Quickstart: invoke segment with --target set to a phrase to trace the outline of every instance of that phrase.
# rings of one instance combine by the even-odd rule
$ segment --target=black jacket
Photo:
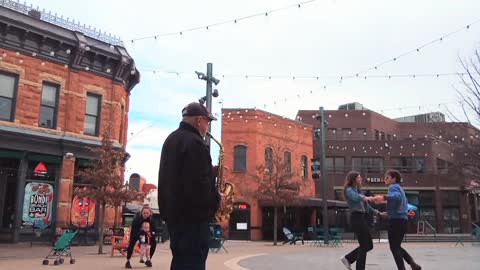
[[[130,236],[131,239],[138,239],[142,230],[142,226],[143,222],[149,222],[150,224],[150,230],[152,233],[152,235],[155,234],[156,230],[155,224],[152,219],[151,216],[149,218],[145,219],[143,217],[141,214],[142,213],[138,213],[134,218],[132,222]]]
[[[168,225],[175,224],[191,224],[207,222],[211,222],[215,213],[219,206],[220,197],[215,187],[215,181],[212,171],[212,162],[210,153],[202,137],[194,127],[184,122],[181,122],[179,128],[170,134],[165,141],[162,149],[159,174],[158,187],[158,198],[160,214],[162,218],[166,221]]]

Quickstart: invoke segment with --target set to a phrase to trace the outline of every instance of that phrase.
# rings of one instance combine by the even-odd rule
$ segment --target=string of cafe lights
[[[285,10],[295,8],[300,8],[305,5],[310,4],[318,0],[309,0],[294,4],[265,11],[249,15],[215,23],[174,31],[136,38],[125,40],[133,45],[136,41],[149,40],[153,39],[155,40],[162,37],[173,36],[181,36],[186,33],[196,31],[205,30],[209,30],[213,28],[228,24],[237,24],[237,23],[257,18],[258,17],[262,17],[269,16],[275,13]]]
[[[394,62],[413,53],[418,53],[425,48],[434,44],[439,43],[452,36],[460,32],[468,30],[474,25],[480,23],[480,18],[470,23],[446,34],[438,38],[436,38],[417,47],[406,51],[370,67],[350,75],[309,75],[305,76],[292,74],[293,75],[271,75],[267,74],[262,75],[248,74],[215,74],[216,77],[229,78],[242,78],[247,79],[251,78],[272,80],[273,79],[289,79],[293,80],[300,79],[310,79],[317,80],[325,78],[333,78],[341,80],[355,78],[361,78],[365,79],[372,78],[386,78],[390,79],[395,78],[404,78],[439,77],[459,75],[466,75],[466,73],[443,73],[421,74],[404,74],[370,75],[361,75],[369,71],[376,70],[389,63]],[[144,72],[151,72],[154,74],[174,74],[178,76],[188,74],[190,76],[191,72],[168,71],[152,69],[145,69]],[[294,5],[288,7],[299,5],[300,7],[302,3]],[[205,27],[198,27],[194,29],[201,29]],[[306,3],[311,1],[307,1]]]
[[[436,135],[429,133],[393,133],[387,138],[383,132],[369,134],[365,131],[361,134],[354,135],[351,130],[347,133],[338,135],[333,131],[327,136],[338,138],[334,140],[327,140],[328,148],[331,151],[345,151],[350,150],[361,155],[377,155],[381,154],[390,156],[405,157],[428,157],[428,154],[422,153],[421,149],[427,149],[430,144],[438,145],[442,144],[449,148],[446,153],[436,153],[435,157],[458,156],[478,158],[480,154],[472,151],[459,153],[455,147],[455,143],[465,143],[467,139],[479,141],[480,134],[472,134],[467,137],[463,137],[455,135],[450,138],[446,138],[441,135]],[[274,128],[279,128],[287,131],[291,129],[298,129],[303,127],[304,131],[309,129],[298,119],[296,121],[271,113],[266,112],[263,116],[256,113],[251,113],[257,109],[230,109],[227,113],[223,112],[222,116],[227,119],[223,121],[225,125],[229,125],[235,122],[241,122],[245,124],[252,123],[263,126],[267,126],[267,129]],[[365,143],[374,142],[380,142],[380,144],[374,145],[344,145],[351,144],[351,140],[359,140]],[[378,136],[378,139],[373,140],[374,136]],[[364,112],[362,116],[367,116]],[[326,117],[332,117],[327,114]],[[286,119],[291,121],[284,121]]]

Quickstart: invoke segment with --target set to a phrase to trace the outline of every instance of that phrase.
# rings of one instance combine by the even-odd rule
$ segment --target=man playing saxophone
[[[171,270],[181,270],[185,269],[204,270],[208,253],[208,243],[210,236],[209,222],[213,220],[214,215],[219,206],[220,197],[215,185],[215,180],[210,153],[204,141],[210,122],[217,119],[200,103],[190,103],[182,111],[182,121],[178,129],[171,133],[164,142],[161,155],[158,184],[158,196],[160,215],[166,222],[170,235],[170,246],[172,254]]]

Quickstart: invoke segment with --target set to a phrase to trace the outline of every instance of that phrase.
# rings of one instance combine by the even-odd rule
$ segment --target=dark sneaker
[[[148,267],[152,267],[152,262],[148,260],[148,261],[145,262],[145,265]]]
[[[141,263],[145,263],[146,262],[142,259],[141,258],[139,262]]]
[[[129,269],[133,268],[132,267],[129,261],[127,261],[125,265],[125,268]]]
[[[421,266],[417,264],[412,264],[414,265],[411,265],[412,270],[421,270]]]

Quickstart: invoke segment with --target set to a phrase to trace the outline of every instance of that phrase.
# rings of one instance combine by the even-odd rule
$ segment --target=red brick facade
[[[252,175],[258,174],[257,165],[265,165],[265,148],[269,146],[282,145],[286,151],[291,152],[291,165],[294,179],[301,183],[300,196],[313,197],[315,193],[314,184],[311,178],[309,165],[307,166],[306,180],[301,177],[302,165],[301,157],[306,156],[309,163],[313,155],[312,140],[312,127],[305,124],[260,110],[250,109],[222,109],[222,143],[224,147],[224,164],[226,168],[225,175],[226,180],[236,185],[235,203],[247,203],[250,207],[250,222],[249,227],[251,240],[258,240],[262,239],[261,229],[262,225],[262,217],[261,206],[258,200],[242,192],[244,188],[257,185]],[[243,171],[235,171],[234,160],[234,148],[239,145],[246,146],[246,169]],[[228,230],[227,222],[222,226]]]
[[[74,219],[84,219],[83,203],[73,206],[73,188],[86,186],[75,174],[94,157],[86,148],[101,145],[101,135],[109,124],[112,128],[111,134],[115,147],[125,148],[128,126],[129,93],[139,81],[139,74],[133,60],[120,42],[100,36],[89,36],[90,32],[84,34],[81,30],[72,31],[61,25],[44,21],[40,18],[0,6],[0,39],[0,74],[2,78],[0,96],[0,179],[0,193],[6,197],[0,200],[0,224],[4,224],[0,233],[0,241],[51,241],[51,235],[60,229],[74,225]],[[88,209],[86,228],[97,230],[98,224],[93,220],[94,207]],[[107,208],[105,226],[112,227],[114,218],[114,209]],[[34,201],[35,196],[47,196],[49,203],[37,205]],[[42,230],[40,239],[34,230]],[[42,187],[41,195],[37,192]],[[77,209],[80,216],[75,216]]]

